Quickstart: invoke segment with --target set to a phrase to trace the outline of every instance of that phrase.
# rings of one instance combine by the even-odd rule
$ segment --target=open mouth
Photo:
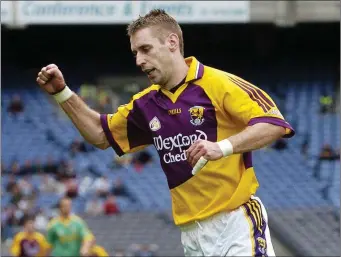
[[[150,69],[145,70],[145,72],[148,76],[149,75],[156,69],[154,68]]]

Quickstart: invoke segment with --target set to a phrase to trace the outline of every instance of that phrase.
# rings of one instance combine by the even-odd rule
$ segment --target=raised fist
[[[60,92],[64,89],[66,85],[64,80],[63,75],[59,69],[55,64],[51,64],[47,66],[42,68],[40,72],[39,71],[38,76],[36,80],[39,85],[43,90],[52,95]]]

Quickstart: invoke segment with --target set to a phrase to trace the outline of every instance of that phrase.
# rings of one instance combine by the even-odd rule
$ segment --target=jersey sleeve
[[[14,238],[10,247],[10,252],[12,256],[19,256],[21,251],[20,247],[22,236],[21,238],[21,233],[18,233]]]
[[[296,133],[292,127],[284,118],[274,102],[268,94],[259,88],[236,76],[229,75],[224,84],[224,89],[223,107],[225,111],[235,119],[247,126],[251,126],[257,123],[268,123],[286,128],[286,133],[284,137],[291,137]]]
[[[109,257],[109,255],[103,247],[96,245],[92,248],[92,252],[94,256]]]
[[[121,156],[126,153],[130,153],[135,152],[142,149],[148,145],[152,144],[152,138],[150,132],[147,130],[148,126],[147,127],[143,118],[143,113],[141,105],[141,101],[143,101],[145,97],[135,96],[130,102],[129,104],[120,106],[115,114],[101,114],[101,123],[107,139],[110,144],[117,154],[117,155]]]
[[[46,238],[43,234],[39,233],[37,233],[37,241],[41,247],[41,253],[43,257],[44,255],[51,247],[51,245],[47,242]]]

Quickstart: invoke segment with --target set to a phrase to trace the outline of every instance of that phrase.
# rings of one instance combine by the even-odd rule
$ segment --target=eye
[[[143,46],[141,50],[145,53],[149,52],[151,48],[150,46],[144,46],[144,48]]]

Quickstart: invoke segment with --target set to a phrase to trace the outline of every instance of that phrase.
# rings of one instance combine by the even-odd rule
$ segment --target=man
[[[265,92],[237,76],[203,65],[194,57],[184,58],[183,38],[181,29],[177,22],[162,10],[152,10],[151,12],[128,25],[131,49],[136,59],[136,63],[154,84],[136,95],[127,105],[120,106],[115,114],[102,115],[92,110],[74,93],[66,85],[62,74],[56,65],[52,64],[45,67],[38,73],[37,83],[57,100],[86,140],[102,150],[112,146],[118,155],[137,151],[149,145],[154,144],[159,154],[162,166],[166,175],[171,194],[174,221],[182,231],[182,242],[186,256],[247,256],[274,255],[268,227],[266,210],[259,199],[254,196],[259,185],[256,178],[251,159],[251,151],[261,148],[282,137],[290,137],[295,133],[290,125],[286,122],[270,97]]]
[[[91,249],[94,245],[95,240],[94,237],[83,220],[79,217],[75,215],[71,214],[72,202],[70,198],[65,197],[60,200],[59,205],[60,216],[55,218],[51,220],[48,226],[47,239],[50,245],[52,256],[89,256],[91,252]]]
[[[17,257],[23,257],[44,256],[48,256],[47,253],[49,246],[44,236],[40,233],[35,230],[34,225],[34,218],[28,217],[24,222],[24,226],[23,231],[16,234],[13,240],[10,250],[11,255]]]

